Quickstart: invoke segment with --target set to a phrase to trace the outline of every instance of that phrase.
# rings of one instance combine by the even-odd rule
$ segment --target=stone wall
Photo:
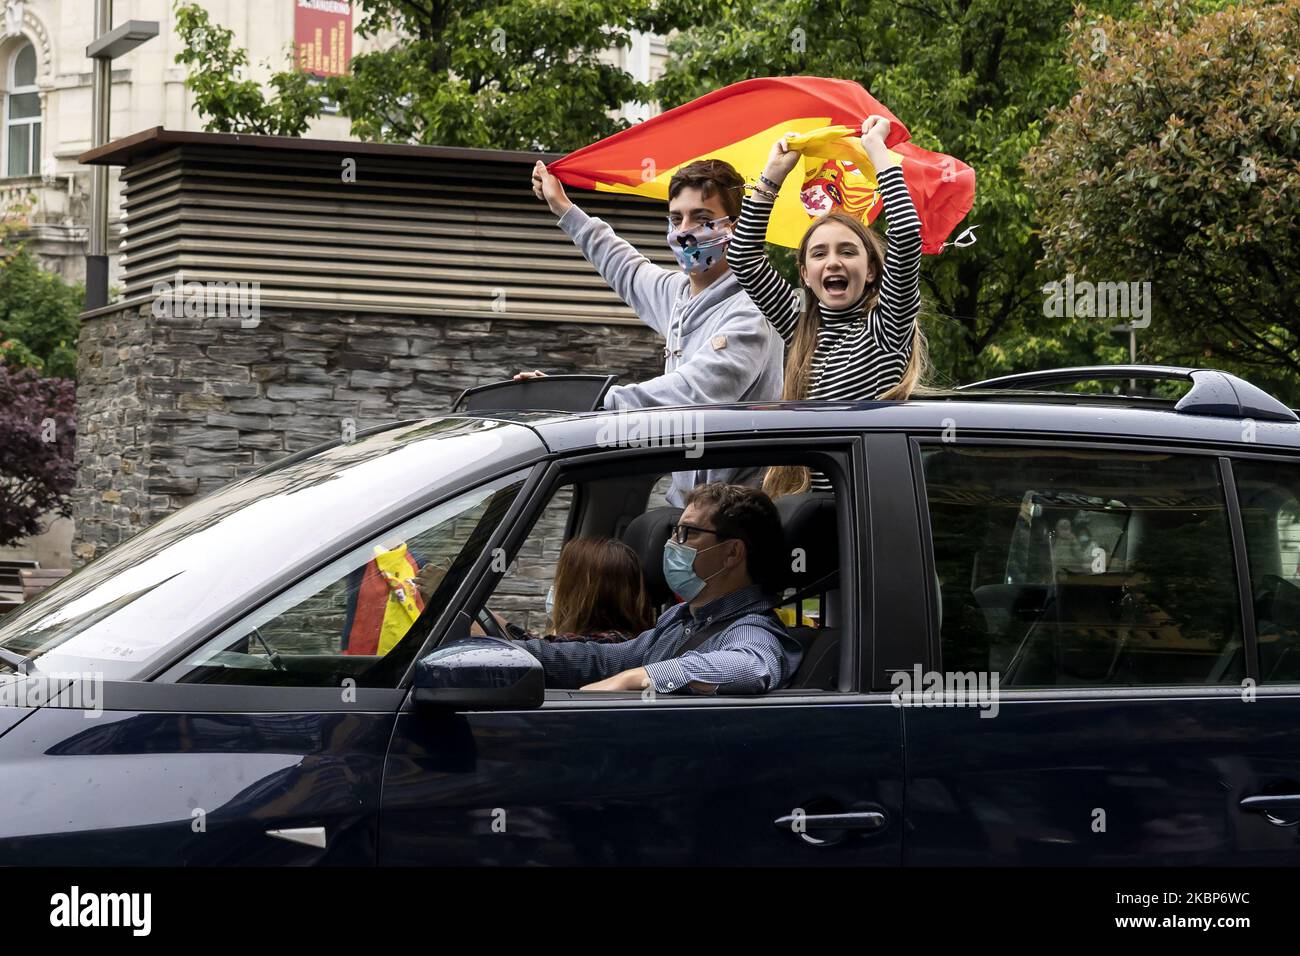
[[[259,467],[303,448],[384,422],[445,413],[463,389],[508,377],[518,370],[539,367],[551,372],[610,371],[624,382],[642,380],[662,371],[661,342],[655,332],[638,325],[540,322],[490,317],[475,319],[263,309],[254,327],[242,327],[240,318],[157,317],[147,302],[89,316],[83,322],[79,345],[77,472],[74,502],[73,566],[78,566],[169,513]]]

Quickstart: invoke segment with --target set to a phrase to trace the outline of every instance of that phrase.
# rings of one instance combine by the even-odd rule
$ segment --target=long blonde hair
[[[812,224],[801,239],[797,254],[797,263],[800,268],[799,289],[805,305],[786,353],[782,400],[802,400],[808,397],[812,361],[821,321],[820,302],[801,276],[811,237],[822,226],[830,222],[840,223],[855,233],[862,242],[868,258],[874,264],[874,277],[865,289],[864,315],[877,305],[885,266],[885,241],[859,218],[837,211],[825,215]],[[929,370],[927,341],[918,320],[907,365],[899,382],[874,397],[884,400],[902,400],[908,398],[927,378]],[[812,479],[807,466],[783,465],[768,468],[763,483],[763,489],[771,498],[808,491]]]

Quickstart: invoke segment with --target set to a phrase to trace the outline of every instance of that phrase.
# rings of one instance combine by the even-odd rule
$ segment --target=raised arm
[[[673,304],[686,278],[679,272],[667,270],[655,264],[620,237],[602,220],[591,217],[568,199],[560,182],[539,160],[534,167],[532,179],[534,194],[545,200],[558,219],[558,223],[614,292],[635,311],[640,319],[660,334],[665,335]]]
[[[790,149],[783,137],[773,146],[758,189],[742,202],[742,211],[727,252],[728,263],[743,288],[788,345],[792,341],[800,311],[800,303],[795,289],[772,266],[766,254],[765,238],[776,192],[788,173],[799,160],[800,154]]]
[[[871,333],[882,349],[894,352],[907,352],[913,341],[920,304],[921,222],[905,183],[901,166],[892,158],[884,144],[889,127],[888,121],[874,116],[865,126],[863,143],[875,168],[888,225],[887,248],[878,305],[872,318]]]

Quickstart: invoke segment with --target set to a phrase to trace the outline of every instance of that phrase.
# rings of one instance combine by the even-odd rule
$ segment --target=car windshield
[[[485,420],[449,418],[394,427],[239,480],[174,513],[107,553],[4,620],[0,628],[0,671],[15,669],[14,654],[26,660],[31,673],[97,673],[109,680],[140,679],[239,613],[269,597],[368,532],[490,476],[528,464],[545,454],[545,445],[525,426]]]

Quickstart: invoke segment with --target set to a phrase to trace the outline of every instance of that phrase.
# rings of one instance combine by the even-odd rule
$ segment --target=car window
[[[1143,453],[935,445],[923,448],[922,458],[941,611],[940,646],[944,669],[996,672],[1003,687],[1236,684],[1245,676],[1234,560],[1217,462],[1214,458]]]
[[[491,609],[523,631],[541,632],[546,624],[546,597],[553,581],[556,565],[565,536],[566,526],[573,500],[573,486],[564,486],[553,495],[540,518],[530,531],[523,545],[510,563],[494,595]]]
[[[619,644],[651,630],[658,617],[681,601],[667,584],[663,570],[663,551],[670,529],[678,523],[682,509],[669,505],[664,497],[672,479],[660,469],[638,473],[629,467],[607,477],[558,486],[480,609],[493,613],[502,632],[519,639],[541,638],[548,643]],[[780,689],[788,693],[837,690],[843,649],[845,584],[838,575],[839,559],[837,490],[808,490],[776,499],[789,554],[765,554],[764,559],[780,563],[780,587],[774,589],[775,613],[802,652],[801,663]],[[548,693],[566,695],[578,686],[565,683],[548,674]],[[576,532],[566,540],[566,524],[575,500],[580,510],[573,515]],[[750,467],[754,482],[760,481],[765,469]],[[546,608],[547,592],[554,589],[552,610]],[[702,470],[710,468],[707,458],[698,464]]]
[[[1300,465],[1275,461],[1253,460],[1234,462],[1234,470],[1246,542],[1258,645],[1260,679],[1262,683],[1300,682]]]
[[[288,686],[342,686],[349,677],[359,686],[394,686],[403,668],[382,665],[402,648],[404,661],[412,656],[407,640],[418,641],[425,630],[414,626],[444,606],[479,554],[524,482],[521,472],[463,493],[349,551],[210,640],[162,678],[179,682],[228,683]]]

